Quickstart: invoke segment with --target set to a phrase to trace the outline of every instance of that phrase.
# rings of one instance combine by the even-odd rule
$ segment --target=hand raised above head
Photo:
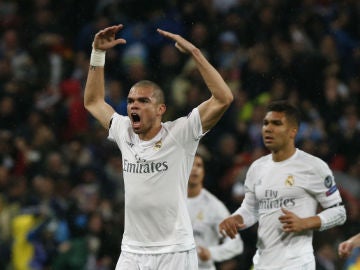
[[[120,38],[116,39],[115,37],[116,33],[120,31],[123,27],[123,26],[124,25],[121,24],[117,25],[111,26],[99,31],[95,36],[94,39],[93,44],[93,48],[97,50],[102,50],[104,51],[115,46],[119,44],[125,44],[127,40]]]
[[[194,49],[196,48],[193,44],[188,41],[181,36],[177,34],[174,34],[170,32],[159,29],[157,29],[158,33],[159,33],[165,37],[173,40],[174,42],[175,40],[175,47],[180,51],[184,53],[189,53]]]

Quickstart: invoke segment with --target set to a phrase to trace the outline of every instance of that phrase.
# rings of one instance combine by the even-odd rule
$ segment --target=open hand
[[[170,32],[159,29],[157,29],[158,33],[159,33],[165,37],[166,37],[175,41],[175,47],[180,51],[184,53],[189,53],[195,49],[197,48],[191,43],[179,35],[178,34],[174,34]]]
[[[125,44],[126,40],[121,38],[117,39],[115,38],[115,34],[123,28],[123,24],[121,24],[117,25],[111,26],[99,31],[95,36],[93,43],[93,48],[97,50],[102,50],[104,51],[115,46],[119,44]]]

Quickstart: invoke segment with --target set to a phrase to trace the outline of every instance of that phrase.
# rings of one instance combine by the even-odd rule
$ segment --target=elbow
[[[342,216],[342,220],[340,224],[341,225],[342,225],[346,222],[347,218],[347,215],[345,207],[344,208],[343,215]]]
[[[89,111],[91,106],[91,102],[89,102],[89,101],[84,99],[84,106],[87,111]]]
[[[226,109],[231,106],[232,102],[234,101],[234,97],[230,89],[229,88],[226,92],[227,94],[223,96],[223,104]]]
[[[229,95],[227,97],[227,103],[229,107],[234,100],[234,97],[230,89],[229,90]]]
[[[346,221],[347,217],[346,215],[346,211],[344,206],[340,206],[333,208],[329,208],[325,210],[318,214],[318,215],[320,219],[320,226],[319,231],[321,231],[329,229],[333,227],[343,225]]]
[[[95,103],[97,103],[98,98],[97,97],[93,95],[87,94],[87,89],[85,89],[85,94],[83,98],[83,102],[85,109],[89,111],[91,107],[93,107]]]
[[[84,107],[87,111],[91,112],[91,107],[92,109],[95,105],[94,104],[95,102],[89,99],[84,99]]]
[[[346,222],[347,218],[347,215],[346,210],[344,206],[340,206],[339,213],[340,211],[339,216],[339,220],[338,225],[342,225]]]

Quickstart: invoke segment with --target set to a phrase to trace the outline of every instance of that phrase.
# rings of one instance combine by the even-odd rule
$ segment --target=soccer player
[[[243,252],[243,241],[237,233],[234,240],[227,237],[223,238],[218,230],[218,226],[222,220],[231,214],[222,202],[207,190],[203,187],[203,183],[205,175],[204,161],[201,155],[197,154],[196,153],[193,166],[190,174],[188,186],[188,208],[192,224],[199,262],[199,270],[216,270],[214,262],[221,262],[230,259]]]
[[[215,68],[210,64],[198,48],[179,35],[158,29],[157,33],[173,41],[177,49],[191,56],[210,91],[211,97],[196,107],[185,117],[181,117],[173,121],[162,123],[162,117],[166,110],[163,92],[156,83],[149,81],[141,81],[134,84],[129,91],[127,99],[127,110],[128,116],[121,116],[109,105],[104,100],[104,74],[105,54],[106,50],[119,44],[124,45],[126,40],[114,37],[124,26],[114,25],[98,32],[94,38],[89,71],[85,89],[84,102],[86,108],[101,124],[105,128],[109,130],[109,139],[115,141],[122,153],[125,194],[125,225],[120,256],[115,270],[133,270],[137,269],[166,270],[172,269],[185,270],[198,269],[198,263],[191,223],[187,207],[187,185],[197,147],[202,136],[218,122],[233,100],[232,92]]]
[[[354,248],[359,247],[360,247],[360,233],[357,234],[351,237],[345,241],[341,242],[338,247],[338,253],[341,258],[345,258],[351,255],[352,252]]]
[[[238,210],[220,224],[219,229],[222,234],[234,237],[238,234],[238,229],[243,229],[249,227],[258,222],[258,232],[257,251],[253,259],[254,266],[256,270],[264,269],[309,270],[315,270],[315,261],[312,243],[313,230],[325,230],[344,223],[346,219],[346,212],[332,173],[327,164],[322,160],[295,147],[295,137],[299,128],[300,118],[298,110],[285,101],[277,101],[269,104],[266,115],[263,120],[262,135],[264,144],[271,153],[253,162],[246,175],[245,186],[246,191],[244,201]],[[320,203],[323,210],[317,214],[317,208]]]

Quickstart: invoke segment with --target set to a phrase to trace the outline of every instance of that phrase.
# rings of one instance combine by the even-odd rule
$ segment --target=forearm
[[[319,228],[320,231],[326,230],[336,226],[344,224],[346,220],[346,212],[345,207],[341,205],[341,206],[334,207],[326,209],[318,214],[317,216],[321,219],[321,225]]]
[[[104,67],[94,66],[90,66],[88,73],[87,80],[85,88],[84,97],[84,104],[86,108],[87,108],[100,101],[104,101],[105,96],[104,79]]]
[[[357,234],[350,238],[348,241],[351,241],[354,247],[360,247],[360,233],[358,234]]]
[[[209,247],[209,250],[211,254],[211,258],[216,262],[219,262],[230,259],[242,253],[243,251],[243,242],[239,236],[239,235],[234,239],[226,239],[225,242],[220,245],[211,247]]]
[[[303,229],[301,230],[315,230],[320,229],[321,225],[321,220],[319,216],[313,216],[306,218],[302,218],[301,221]]]
[[[196,64],[198,69],[211,93],[214,98],[219,102],[227,106],[231,103],[233,99],[233,95],[230,89],[217,70],[211,65],[198,48],[194,48],[191,52],[191,54]]]
[[[254,193],[250,192],[247,192],[243,201],[241,205],[232,215],[239,215],[241,218],[242,223],[245,224],[246,228],[250,227],[255,224],[258,220],[258,213],[257,206],[256,208],[257,202]]]
[[[99,121],[104,128],[108,129],[109,127],[110,120],[114,112],[114,110],[110,105],[105,102],[104,71],[104,66],[95,66],[91,64],[89,69],[88,74],[84,95],[84,105],[87,110]]]

